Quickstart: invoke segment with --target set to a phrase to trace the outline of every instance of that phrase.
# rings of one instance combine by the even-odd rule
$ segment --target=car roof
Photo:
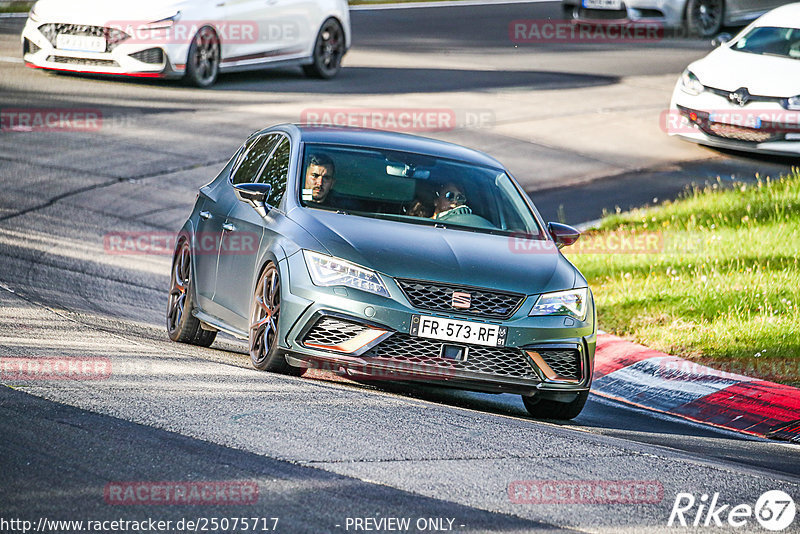
[[[755,26],[759,27],[768,26],[781,27],[800,28],[800,3],[792,3],[775,8],[762,16],[755,22]]]
[[[295,130],[300,136],[303,143],[335,144],[410,152],[455,160],[505,170],[504,166],[499,161],[484,153],[455,144],[409,134],[362,128],[339,126],[315,126],[296,124],[283,124],[274,128]]]

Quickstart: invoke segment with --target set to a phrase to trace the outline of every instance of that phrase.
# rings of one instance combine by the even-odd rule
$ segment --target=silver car
[[[708,37],[717,33],[725,25],[743,25],[774,8],[791,2],[784,0],[561,0],[566,18],[585,23],[608,23],[651,22],[661,23],[666,28],[686,28],[690,33],[703,37]]]

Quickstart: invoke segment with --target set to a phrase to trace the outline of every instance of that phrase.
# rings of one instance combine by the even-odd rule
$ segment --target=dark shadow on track
[[[193,91],[200,97],[226,91],[332,94],[396,94],[426,92],[426,93],[481,90],[509,88],[548,89],[563,89],[609,85],[617,83],[619,77],[577,74],[548,71],[476,70],[421,68],[365,67],[345,67],[335,79],[325,81],[306,78],[300,69],[268,69],[236,73],[221,74],[216,85],[206,90],[197,89]],[[109,81],[141,87],[189,89],[179,80],[160,80],[65,73],[55,73],[60,76],[78,79]],[[138,95],[144,98],[148,95]]]

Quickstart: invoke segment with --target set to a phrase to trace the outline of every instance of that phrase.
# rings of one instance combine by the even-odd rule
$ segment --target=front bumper
[[[663,124],[664,128],[669,135],[700,144],[719,148],[775,155],[794,156],[800,154],[800,111],[788,111],[775,99],[761,101],[757,100],[742,106],[733,103],[723,95],[724,91],[711,89],[694,96],[683,92],[678,81],[673,93],[670,109]]]
[[[105,52],[95,52],[59,49],[40,29],[48,25],[61,25],[54,21],[40,21],[34,22],[28,19],[22,33],[21,39],[23,51],[23,59],[28,67],[67,72],[154,78],[177,78],[183,76],[189,47],[189,43],[152,43],[144,42],[128,43],[124,41],[114,46],[109,45]]]
[[[282,318],[280,340],[290,362],[297,366],[323,368],[373,380],[414,381],[480,391],[513,393],[556,397],[586,390],[590,387],[596,341],[594,305],[592,301],[584,322],[562,316],[527,317],[535,301],[535,296],[528,296],[512,316],[505,320],[479,318],[414,308],[393,279],[383,276],[391,298],[342,287],[317,287],[311,281],[301,252],[279,263],[284,284],[282,296]],[[504,346],[494,347],[434,340],[410,335],[413,317],[424,315],[490,324],[508,328]]]

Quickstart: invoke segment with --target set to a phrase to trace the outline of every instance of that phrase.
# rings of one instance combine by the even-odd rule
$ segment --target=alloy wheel
[[[256,287],[252,309],[249,335],[250,347],[250,353],[253,364],[258,368],[266,366],[275,348],[278,332],[277,328],[280,312],[280,283],[277,269],[272,264],[263,273]]]

